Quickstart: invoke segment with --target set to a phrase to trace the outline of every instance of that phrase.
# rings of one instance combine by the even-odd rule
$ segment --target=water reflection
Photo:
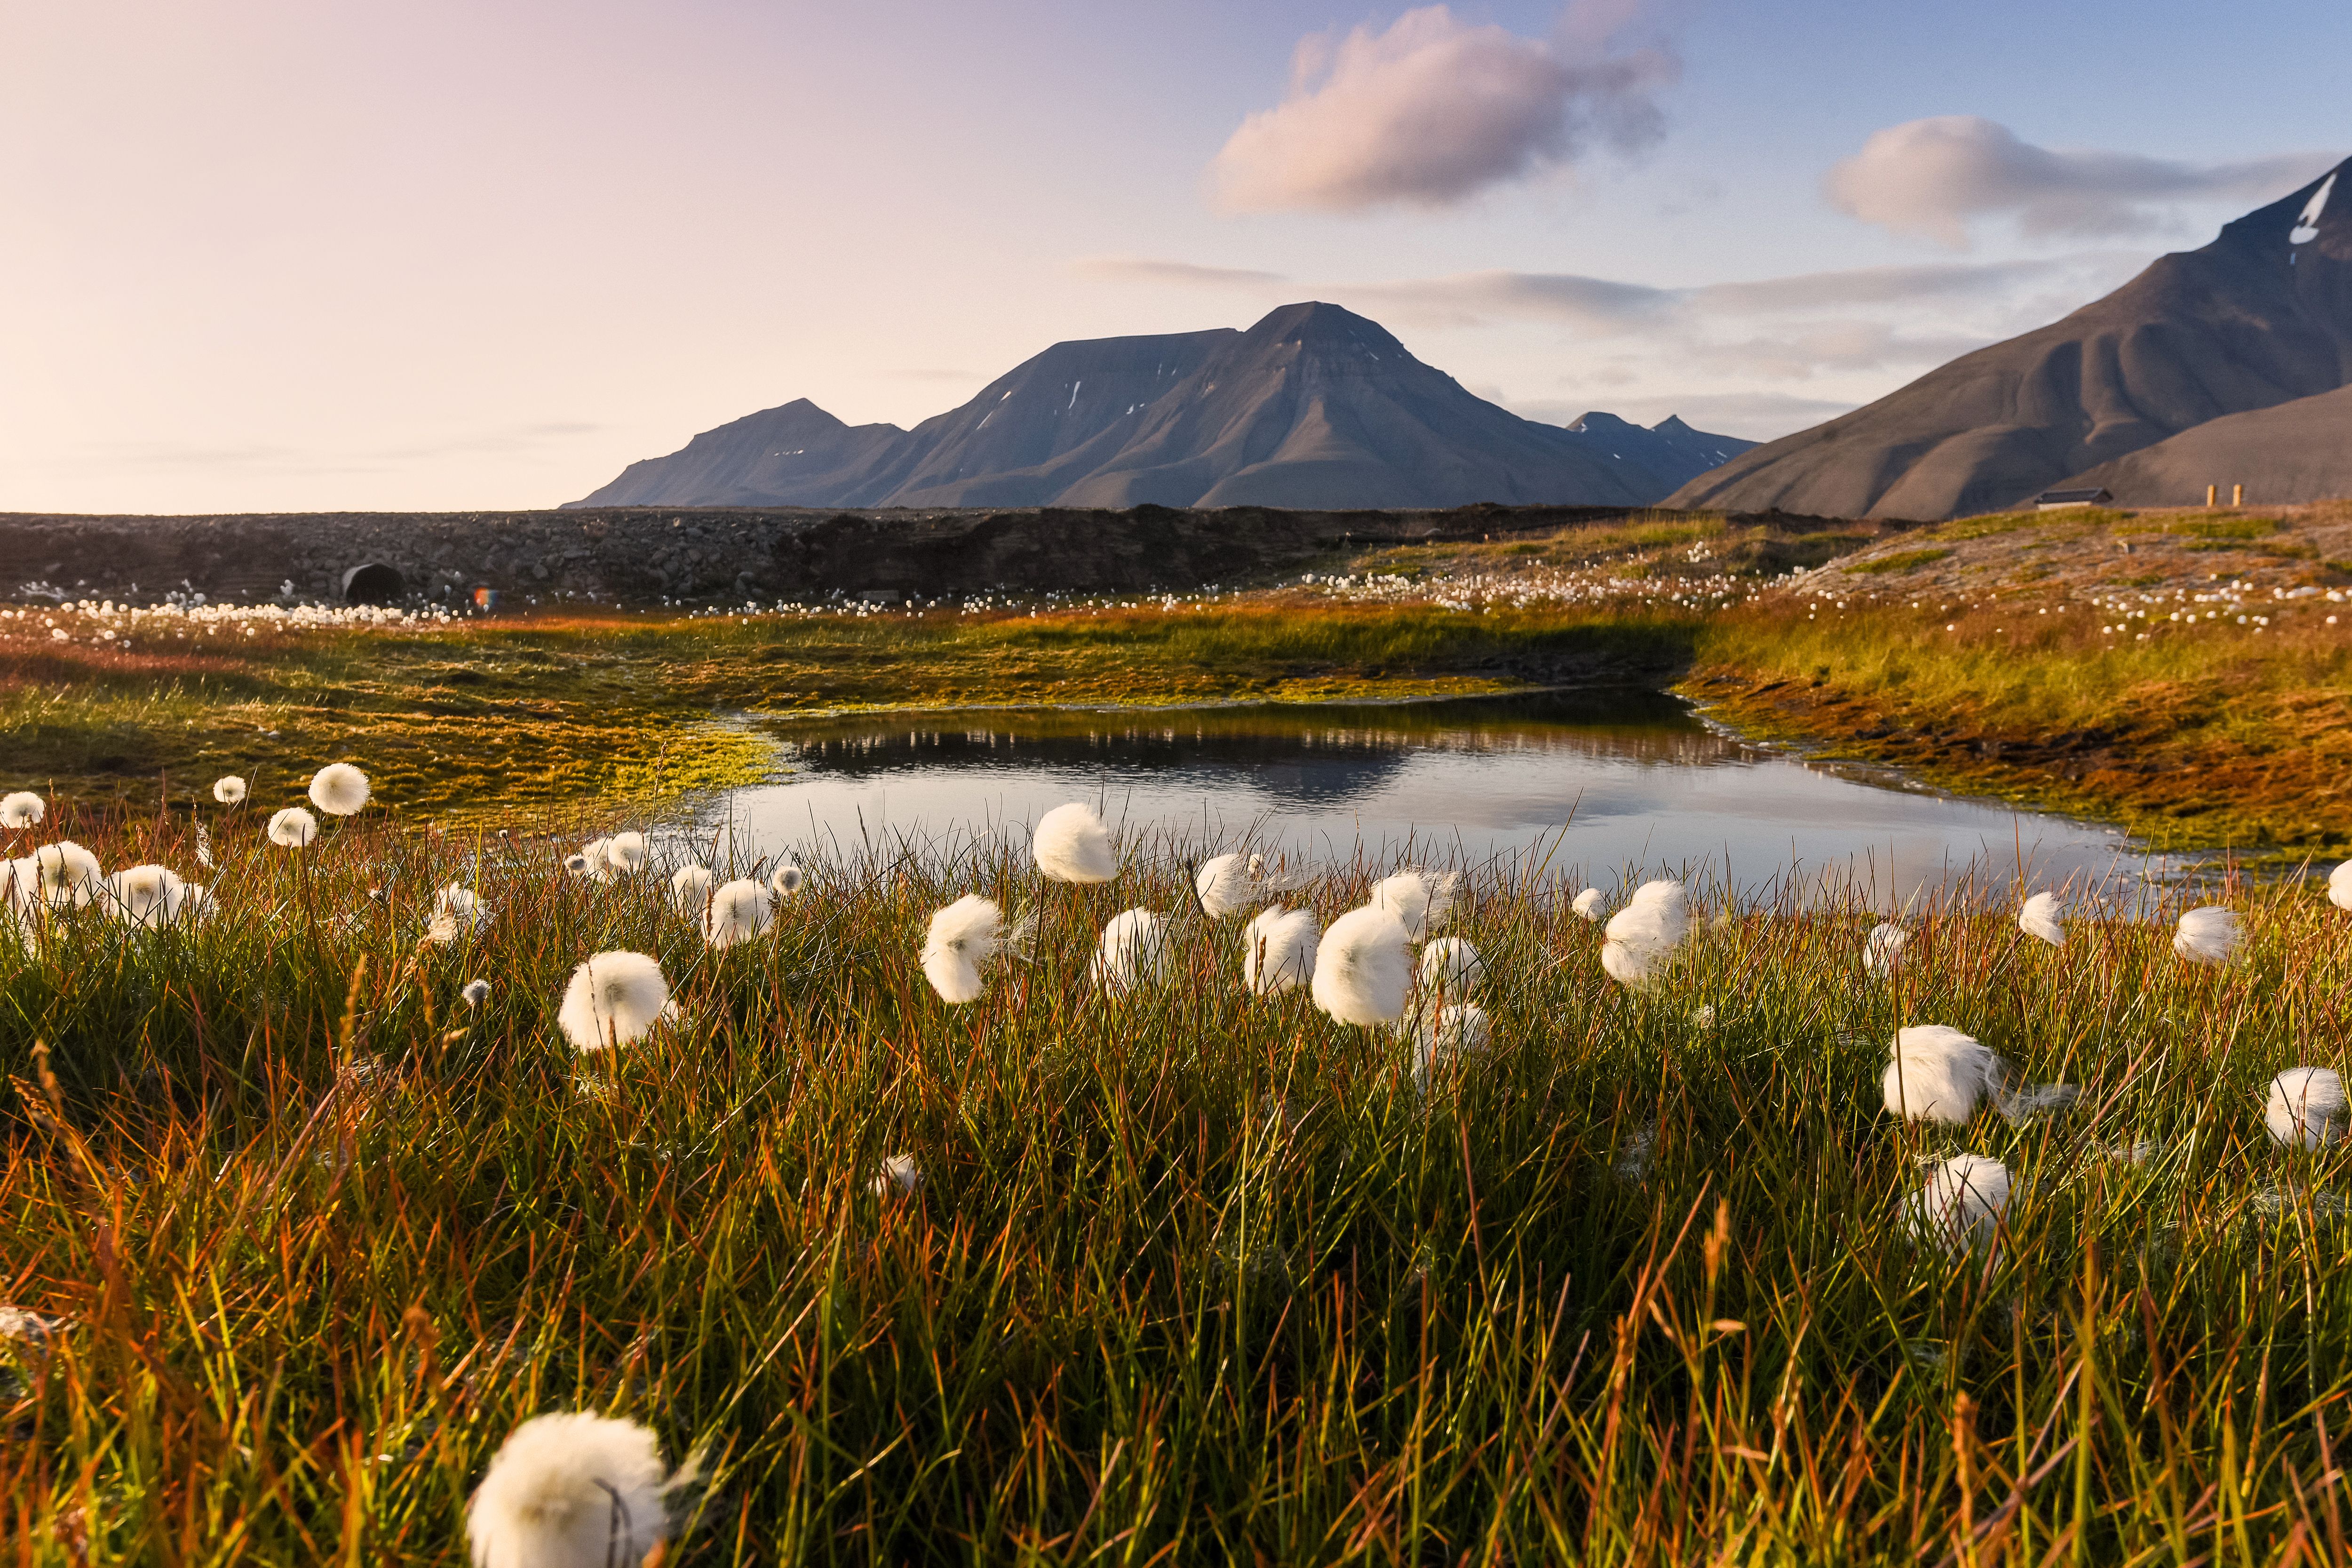
[[[1854,880],[1880,905],[1898,905],[1971,864],[2042,886],[2113,874],[2121,856],[2134,883],[2144,868],[2136,848],[2110,829],[1849,777],[1742,742],[1699,721],[1680,700],[1654,692],[1625,690],[1407,704],[1231,708],[1137,713],[1015,713],[833,721],[779,729],[791,774],[715,805],[706,828],[730,823],[758,853],[1024,835],[1027,824],[1065,799],[1090,799],[1130,831],[1161,828],[1197,845],[1249,846],[1328,861],[1540,858],[1548,873],[1611,887],[1625,877],[1674,871],[1765,896],[1786,885]]]

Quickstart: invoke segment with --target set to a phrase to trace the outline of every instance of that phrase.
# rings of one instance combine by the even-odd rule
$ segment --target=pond
[[[1066,800],[1089,800],[1129,834],[1160,832],[1194,851],[1246,847],[1318,862],[1472,864],[1496,859],[1604,887],[1664,871],[1759,898],[1837,888],[1892,908],[1973,868],[1988,891],[2122,877],[2134,885],[2171,869],[2113,829],[1843,772],[1740,740],[1705,721],[1677,699],[1653,691],[1584,691],[1395,704],[1276,705],[1136,711],[1009,711],[865,717],[779,727],[790,774],[713,804],[699,828],[734,832],[739,854],[854,853],[906,840],[945,847],[998,836],[1025,839],[1026,825]]]

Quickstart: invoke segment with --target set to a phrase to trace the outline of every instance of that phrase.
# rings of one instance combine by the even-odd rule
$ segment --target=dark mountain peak
[[[1336,305],[1318,301],[1307,301],[1283,306],[1266,315],[1242,335],[1244,348],[1286,344],[1366,349],[1380,354],[1410,357],[1402,344],[1376,322]]]
[[[1670,435],[1698,434],[1677,416],[1670,416],[1651,428],[1654,434]]]
[[[1627,434],[1643,428],[1607,411],[1590,410],[1570,422],[1565,427],[1575,433],[1600,436]]]
[[[2224,226],[2215,246],[2274,255],[2318,248],[2335,257],[2352,258],[2352,158],[2347,158],[2297,190]]]

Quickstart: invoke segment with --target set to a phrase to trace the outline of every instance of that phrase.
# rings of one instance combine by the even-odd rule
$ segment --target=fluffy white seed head
[[[16,901],[26,910],[37,906],[57,909],[86,907],[99,896],[104,884],[102,868],[95,856],[74,841],[60,840],[36,849],[33,854],[15,863]]]
[[[610,857],[611,839],[600,837],[583,846],[577,853],[566,858],[564,865],[568,872],[593,881],[601,882],[610,880],[614,871]]]
[[[2179,917],[2172,946],[2177,955],[2188,962],[2209,965],[2224,963],[2236,954],[2243,937],[2238,914],[2221,906],[2204,906],[2188,910]]]
[[[1972,1037],[1943,1025],[1923,1025],[1899,1029],[1881,1083],[1886,1110],[1898,1116],[1957,1126],[1969,1121],[1981,1100],[2000,1084],[2002,1068],[1997,1055]]]
[[[705,940],[713,949],[723,950],[758,936],[767,929],[772,919],[772,896],[764,882],[743,878],[719,886],[712,894],[702,922]]]
[[[1247,863],[1240,854],[1221,854],[1203,862],[1195,874],[1194,885],[1202,910],[1213,919],[1223,919],[1249,907],[1262,891]]]
[[[801,890],[805,884],[805,877],[801,868],[794,864],[785,863],[778,867],[769,879],[769,888],[779,900],[790,897]]]
[[[670,899],[674,909],[680,914],[699,921],[706,911],[715,883],[715,877],[710,869],[698,863],[682,866],[673,875],[670,881]]]
[[[2339,1141],[2346,1133],[2347,1105],[2345,1088],[2340,1074],[2330,1068],[2306,1066],[2290,1068],[2277,1075],[2269,1085],[2264,1122],[2273,1139],[2289,1147],[2315,1150]]]
[[[1691,917],[1684,886],[1676,880],[1654,880],[1640,886],[1626,905],[1606,922],[1601,960],[1605,972],[1622,985],[1640,986],[1654,979],[1671,963],[1676,951],[1690,933]]]
[[[927,978],[944,1001],[960,1005],[978,999],[984,988],[982,969],[1007,947],[1007,935],[998,904],[980,895],[967,895],[931,916],[920,960]]]
[[[16,791],[0,798],[0,826],[11,830],[21,830],[38,825],[46,816],[46,803],[38,794],[28,791]]]
[[[1405,925],[1392,909],[1375,905],[1347,911],[1332,922],[1318,942],[1310,991],[1316,1005],[1339,1022],[1368,1026],[1392,1023],[1402,1016],[1412,971],[1411,940]]]
[[[1890,922],[1882,922],[1872,930],[1865,940],[1862,961],[1865,973],[1881,978],[1891,978],[1898,973],[1902,965],[1908,935],[1902,928]]]
[[[1605,904],[1604,896],[1598,888],[1588,886],[1577,894],[1571,904],[1574,913],[1590,921],[1597,922],[1602,920]]]
[[[1116,995],[1162,979],[1168,968],[1164,921],[1150,910],[1137,908],[1117,914],[1103,927],[1089,976],[1108,992]]]
[[[1255,915],[1245,929],[1243,970],[1245,986],[1253,994],[1276,994],[1308,984],[1315,973],[1320,933],[1312,910],[1286,910],[1277,905]]]
[[[1041,872],[1051,879],[1079,884],[1097,884],[1108,881],[1117,874],[1118,858],[1107,826],[1092,806],[1075,801],[1050,810],[1039,820],[1033,837],[1033,855]]]
[[[1484,978],[1483,959],[1475,945],[1461,937],[1442,937],[1431,941],[1422,949],[1418,968],[1419,984],[1425,990],[1436,990],[1459,997]]]
[[[491,907],[469,889],[454,882],[436,890],[432,912],[426,930],[426,940],[436,943],[448,944],[486,927],[491,919]]]
[[[467,1534],[476,1568],[638,1568],[668,1532],[667,1493],[689,1477],[691,1463],[676,1477],[667,1476],[654,1433],[634,1423],[583,1412],[538,1416],[517,1428],[496,1454],[468,1508]]]
[[[885,1157],[869,1184],[869,1190],[877,1195],[905,1194],[913,1193],[920,1184],[923,1173],[916,1158],[910,1152]]]
[[[2336,866],[2329,875],[2327,891],[2328,900],[2338,908],[2352,910],[2352,859]]]
[[[558,1016],[559,1027],[577,1050],[587,1051],[632,1043],[646,1036],[664,1016],[669,1004],[669,988],[657,962],[650,955],[625,951],[597,952],[577,967],[570,979]]]
[[[139,929],[160,929],[180,920],[190,911],[186,886],[176,873],[160,865],[140,865],[117,872],[104,879],[96,901],[115,920]]]
[[[306,847],[316,839],[319,830],[317,819],[308,811],[299,805],[280,809],[271,816],[267,827],[267,837],[270,842],[280,847],[298,849]]]
[[[469,1008],[478,1008],[488,998],[490,993],[490,987],[487,980],[476,978],[462,987],[459,994],[461,998]]]
[[[585,849],[568,855],[562,864],[566,872],[575,877],[588,878],[596,868]]]
[[[225,805],[235,805],[246,799],[247,795],[247,784],[245,779],[236,775],[224,775],[216,780],[212,787],[212,794],[216,802]]]
[[[604,840],[605,864],[612,872],[618,875],[633,874],[642,869],[647,862],[650,848],[643,832],[625,831]]]
[[[1442,924],[1450,910],[1460,879],[1456,874],[1436,875],[1418,870],[1404,870],[1375,883],[1368,901],[1369,907],[1387,909],[1402,923],[1411,941],[1420,942]]]
[[[1491,1024],[1486,1012],[1474,1004],[1450,1005],[1419,1015],[1412,1030],[1416,1085],[1425,1090],[1431,1074],[1440,1062],[1484,1051],[1491,1041]]]
[[[356,815],[367,805],[371,795],[370,781],[362,771],[349,763],[335,763],[320,769],[313,776],[307,794],[313,805],[328,815],[340,817]]]
[[[2021,910],[2018,923],[2021,931],[2054,947],[2063,947],[2065,941],[2064,907],[2055,893],[2045,891],[2033,895],[2025,900]]]
[[[1948,1250],[1966,1250],[1993,1238],[2011,1197],[2011,1174],[2000,1160],[1962,1152],[1935,1165],[1925,1185],[1908,1200],[1908,1216],[1913,1232],[1925,1241]]]

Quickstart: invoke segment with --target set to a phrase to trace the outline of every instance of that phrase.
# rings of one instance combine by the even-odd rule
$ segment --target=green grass
[[[13,1079],[0,1205],[6,1300],[64,1321],[47,1355],[9,1348],[6,1535],[23,1560],[47,1563],[444,1563],[459,1560],[464,1500],[509,1429],[549,1408],[609,1410],[712,1456],[700,1512],[669,1563],[1982,1563],[2340,1560],[2352,1226],[2336,1213],[2345,1157],[2278,1153],[2260,1126],[2263,1080],[2344,1037],[2352,929],[2305,883],[2220,889],[2254,933],[2242,963],[2209,972],[2173,960],[2160,926],[2086,922],[2062,953],[1958,906],[1920,910],[1899,985],[1861,980],[1862,912],[1778,908],[1702,923],[1684,964],[1647,994],[1613,987],[1560,887],[1487,871],[1452,926],[1485,950],[1495,1043],[1415,1091],[1399,1039],[1239,988],[1235,929],[1184,914],[1183,844],[1139,843],[1108,888],[1046,887],[1001,853],[913,845],[814,873],[765,940],[713,956],[649,881],[589,887],[561,875],[551,843],[343,827],[303,858],[256,846],[253,816],[214,816],[220,918],[190,932],[130,933],[84,911],[0,966],[0,1060]],[[1877,1076],[1894,1026],[1958,1024],[2040,1079],[2082,1084],[2083,1108],[2053,1122],[1905,1128],[1880,1111]],[[551,1024],[571,966],[609,947],[658,955],[687,1022],[602,1060],[575,1058]],[[929,910],[973,889],[1041,918],[1035,956],[961,1010],[938,1003],[913,962]],[[2005,1159],[2020,1190],[1998,1249],[1954,1258],[1911,1239],[1899,1210],[1925,1157],[1962,1148]],[[1131,903],[1175,912],[1172,977],[1116,1002],[1085,981],[1093,930]],[[185,820],[68,816],[58,824],[115,864],[153,858],[195,872]],[[499,913],[467,946],[417,945],[433,886],[476,883]],[[878,1160],[906,1152],[926,1174],[909,1199],[868,1191]],[[1303,895],[1327,918],[1363,895],[1352,868]],[[477,975],[493,987],[478,1015],[456,996]],[[58,1112],[37,1079],[47,1044]]]
[[[1948,558],[1953,552],[1949,548],[1931,547],[1897,552],[1853,564],[1847,570],[1873,574],[1887,574],[1906,572]]]

